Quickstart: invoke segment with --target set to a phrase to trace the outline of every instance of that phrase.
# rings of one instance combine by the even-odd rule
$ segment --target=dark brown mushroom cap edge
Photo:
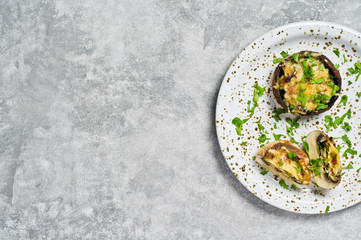
[[[272,83],[272,90],[275,98],[278,104],[280,104],[283,108],[296,115],[300,115],[293,112],[287,105],[284,99],[284,92],[277,89],[273,87],[277,83],[278,83],[280,78],[284,73],[282,68],[284,61],[288,60],[293,59],[293,55],[290,55],[280,62],[276,68],[273,76]],[[341,84],[342,80],[339,72],[334,65],[326,56],[323,54],[315,58],[321,61],[329,71],[329,72],[334,78],[333,80],[335,85],[339,86],[339,90],[335,93],[341,93]],[[327,108],[315,111],[309,111],[300,116],[309,116],[316,115],[329,110],[334,104],[338,98],[338,95],[333,95],[330,100]],[[303,58],[307,57],[307,53],[311,54],[314,53],[319,54],[319,52],[309,51],[302,51],[298,53],[300,58],[304,57]]]

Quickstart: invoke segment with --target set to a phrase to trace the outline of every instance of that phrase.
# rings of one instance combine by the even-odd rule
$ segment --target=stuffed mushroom
[[[330,109],[336,101],[341,90],[341,77],[339,72],[329,59],[321,53],[310,51],[303,51],[291,55],[282,60],[276,68],[272,82],[274,96],[276,100],[283,108],[296,115],[303,116],[308,116],[318,114],[326,111]]]
[[[323,132],[319,130],[316,130],[309,133],[306,139],[309,147],[310,168],[312,170],[315,183],[320,187],[327,189],[331,189],[335,187],[340,183],[341,179],[342,165],[341,167],[340,157],[337,149],[334,145],[332,138],[330,138]]]
[[[259,150],[256,157],[256,161],[264,168],[279,176],[280,177],[290,184],[294,184],[297,188],[304,188],[310,184],[312,176],[312,174],[309,168],[309,160],[307,154],[302,150],[295,144],[289,141],[285,140],[277,140],[279,141],[272,142],[268,144]]]

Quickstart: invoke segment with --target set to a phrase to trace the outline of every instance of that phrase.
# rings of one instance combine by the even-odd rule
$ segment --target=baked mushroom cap
[[[272,81],[273,93],[276,100],[283,108],[296,115],[305,116],[315,115],[329,110],[335,103],[341,90],[341,77],[339,72],[331,61],[324,55],[320,53],[311,51],[302,51],[298,53],[298,61],[297,63],[292,55],[288,56],[279,63],[275,70]],[[321,66],[314,66],[313,61],[315,60]],[[287,91],[281,87],[288,83]],[[322,77],[313,80],[313,77],[317,77],[318,75]],[[321,76],[327,74],[326,79]],[[306,60],[306,65],[303,64],[304,60]],[[307,102],[304,102],[305,95]],[[330,94],[330,89],[332,89],[332,94]],[[295,102],[297,106],[293,106]],[[297,105],[301,102],[301,106]],[[323,78],[325,81],[321,82]],[[334,85],[338,87],[337,89]]]
[[[339,184],[341,180],[341,176],[342,168],[338,151],[333,142],[325,133],[319,130],[316,130],[309,133],[306,139],[307,144],[308,142],[309,149],[310,167],[313,172],[314,182],[320,187],[327,189],[331,189],[335,187]]]
[[[312,174],[309,168],[309,159],[306,153],[302,150],[295,144],[289,141],[285,140],[279,140],[270,143],[260,149],[256,156],[256,161],[264,168],[270,171],[274,174],[280,177],[290,184],[294,184],[297,188],[304,188],[310,184],[312,176]]]

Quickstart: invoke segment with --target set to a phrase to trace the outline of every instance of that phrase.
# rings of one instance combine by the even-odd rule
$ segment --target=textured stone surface
[[[257,199],[235,179],[225,162],[219,148],[215,132],[214,115],[217,92],[227,69],[242,47],[266,31],[278,26],[301,20],[319,20],[332,21],[361,30],[361,4],[357,1],[259,1],[118,1],[114,0],[102,1],[81,0],[77,1],[4,1],[0,3],[0,195],[0,239],[312,239],[361,239],[359,205],[335,213],[319,216],[293,214],[273,207]]]

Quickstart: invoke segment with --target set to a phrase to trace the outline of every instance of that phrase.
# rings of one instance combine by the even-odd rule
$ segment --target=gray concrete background
[[[213,120],[217,93],[223,77],[230,64],[244,46],[266,31],[291,22],[306,20],[321,20],[337,22],[361,31],[361,3],[357,1],[234,1],[119,1],[63,0],[51,1],[1,0],[0,8],[0,239],[303,239],[360,239],[361,204],[339,212],[320,216],[294,214],[273,207],[257,199],[236,180],[227,166],[219,149]]]

